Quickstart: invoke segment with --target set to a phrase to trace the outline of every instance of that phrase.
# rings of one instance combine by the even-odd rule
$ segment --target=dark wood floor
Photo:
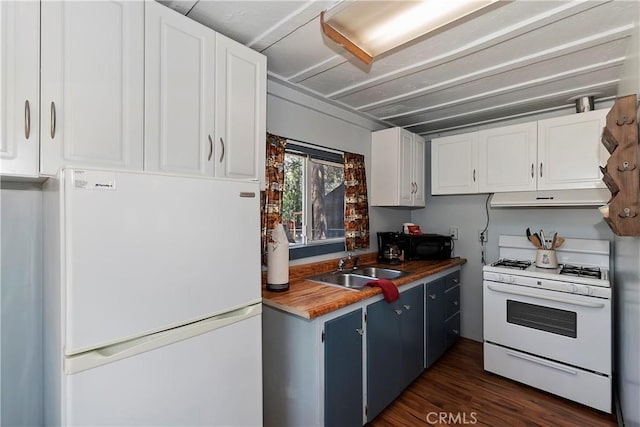
[[[444,356],[429,369],[422,374],[399,398],[369,424],[374,427],[471,425],[496,427],[527,426],[571,427],[604,426],[617,426],[615,417],[565,399],[555,396],[484,371],[482,357],[482,344],[474,341],[462,339]]]

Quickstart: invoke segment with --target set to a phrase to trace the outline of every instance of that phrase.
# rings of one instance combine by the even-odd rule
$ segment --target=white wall
[[[1,328],[0,341],[1,426],[37,426],[43,424],[42,365],[42,238],[42,194],[39,187],[30,184],[2,182],[0,192],[0,321]]]
[[[268,80],[267,112],[267,131],[274,134],[330,148],[365,155],[368,191],[370,194],[371,172],[370,161],[371,131],[383,128],[379,123],[372,121],[300,92],[294,90],[275,81]],[[402,223],[410,220],[411,210],[396,208],[369,207],[371,248],[367,252],[377,250],[376,235],[377,231],[400,231]],[[341,255],[341,253],[321,256],[292,261],[291,264],[300,264],[335,258]]]
[[[614,268],[615,276],[614,291],[616,319],[615,349],[616,375],[616,388],[625,425],[629,427],[640,427],[640,354],[640,237],[621,237],[615,239],[615,261]],[[627,54],[627,59],[623,67],[618,95],[622,96],[634,93],[640,94],[640,7],[635,20],[635,28]]]
[[[455,243],[454,255],[467,258],[468,262],[461,268],[461,336],[481,342],[483,338],[482,299],[482,249],[478,237],[478,231],[484,229],[487,219],[486,206],[487,194],[473,195],[427,196],[425,210],[413,211],[411,220],[424,230],[447,235],[450,227],[459,227],[459,238]],[[485,259],[488,264],[498,258],[497,240],[500,234],[524,235],[527,227],[536,230],[543,228],[549,231],[556,231],[565,237],[613,240],[613,234],[603,220],[598,210],[594,208],[489,208],[488,241],[485,248]],[[552,116],[572,114],[574,110],[557,112],[506,122],[492,124],[490,127],[497,127],[524,121],[532,121]],[[429,140],[426,151],[427,172],[431,170],[431,144]],[[427,173],[425,188],[431,189],[431,173]]]

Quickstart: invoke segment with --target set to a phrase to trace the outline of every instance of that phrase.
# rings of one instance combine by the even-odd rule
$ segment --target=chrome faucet
[[[346,257],[341,258],[338,263],[338,271],[343,271],[346,263],[349,261],[352,261],[352,268],[353,270],[357,269],[359,258],[358,256],[354,256],[350,253],[348,253]]]
[[[352,259],[352,254],[350,253],[348,253],[346,257],[341,258],[338,263],[338,271],[343,271],[344,267],[346,263],[347,262]]]

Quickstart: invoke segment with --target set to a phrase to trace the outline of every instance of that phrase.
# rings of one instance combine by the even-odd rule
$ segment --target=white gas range
[[[609,277],[609,242],[605,240],[567,239],[561,248],[557,248],[558,268],[540,268],[535,266],[536,250],[524,236],[499,236],[500,260],[483,268],[484,366],[486,370],[610,413],[611,409],[612,333],[611,292]]]

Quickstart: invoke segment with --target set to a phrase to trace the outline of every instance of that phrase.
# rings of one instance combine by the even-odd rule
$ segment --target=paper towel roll
[[[271,236],[273,242],[269,242],[267,246],[267,289],[271,291],[284,291],[289,289],[289,246],[286,233],[282,224],[278,224],[273,230]]]

